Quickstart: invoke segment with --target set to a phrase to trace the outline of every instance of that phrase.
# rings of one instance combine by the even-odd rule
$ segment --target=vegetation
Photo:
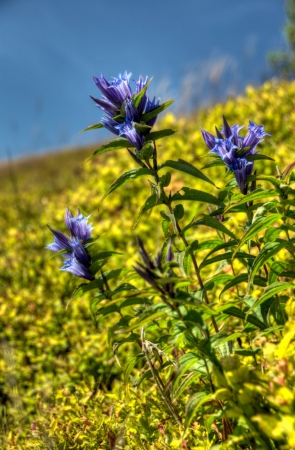
[[[284,33],[287,46],[286,51],[274,51],[269,54],[269,60],[270,66],[275,72],[275,73],[283,78],[290,79],[294,79],[295,73],[295,0],[285,0],[286,23],[284,27]]]
[[[177,130],[176,134],[161,141],[158,150],[159,163],[180,158],[200,169],[210,161],[199,128],[213,132],[215,125],[219,126],[223,113],[229,123],[245,123],[248,117],[272,135],[263,142],[263,154],[276,160],[256,160],[258,194],[252,212],[260,224],[254,234],[243,201],[245,197],[224,173],[224,167],[212,165],[202,172],[217,185],[218,189],[197,177],[170,168],[171,178],[169,189],[175,195],[184,185],[216,196],[230,188],[235,194],[229,200],[239,206],[224,214],[222,231],[204,225],[189,230],[188,244],[199,241],[197,253],[190,247],[203,269],[202,275],[210,303],[205,303],[196,275],[184,267],[185,249],[173,227],[173,219],[156,206],[149,215],[144,215],[134,232],[133,226],[140,207],[148,198],[150,185],[145,177],[123,186],[101,203],[102,197],[121,174],[134,168],[134,163],[125,149],[103,154],[81,166],[83,161],[93,153],[93,149],[49,156],[27,162],[14,163],[1,168],[0,219],[0,299],[1,376],[0,381],[1,415],[1,447],[9,449],[136,449],[140,447],[150,449],[295,449],[295,414],[294,387],[295,365],[295,305],[293,295],[293,277],[294,212],[292,166],[286,174],[284,170],[293,161],[295,114],[295,82],[267,83],[259,89],[249,87],[244,95],[190,117],[176,118],[169,114],[160,122],[160,128]],[[173,283],[173,291],[184,315],[198,310],[198,318],[181,322],[194,324],[187,333],[178,319],[160,303],[159,295],[133,272],[122,272],[109,280],[111,291],[102,298],[102,292],[90,291],[78,296],[85,288],[75,291],[80,281],[59,270],[61,255],[53,256],[44,247],[50,242],[51,234],[46,225],[66,231],[63,219],[66,204],[73,211],[79,207],[84,215],[90,214],[98,238],[91,247],[90,252],[118,252],[106,261],[105,272],[121,267],[129,270],[140,260],[136,237],[140,236],[149,255],[155,255],[161,247],[165,256],[171,240],[174,244],[174,261],[166,267],[165,280],[158,287]],[[248,274],[236,284],[233,280],[250,268],[243,255],[234,260],[224,255],[232,239],[252,261],[269,244],[277,248],[263,263],[248,286]],[[185,202],[184,216],[176,218],[182,226],[210,215],[206,202],[192,201]],[[134,289],[140,299],[121,311],[100,309],[129,300]],[[225,229],[235,236],[223,241]],[[154,379],[165,385],[161,392]],[[276,163],[282,171],[277,178]],[[147,347],[147,342],[153,343],[152,352]],[[158,224],[160,216],[163,221],[163,230]],[[289,197],[282,200],[287,188]],[[114,292],[121,284],[125,289]],[[141,306],[145,298],[147,310]],[[288,208],[288,218],[282,209]],[[204,343],[204,335],[211,337]],[[183,292],[190,296],[181,298]]]

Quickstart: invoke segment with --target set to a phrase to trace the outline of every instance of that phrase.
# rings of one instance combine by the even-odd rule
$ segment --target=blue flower
[[[239,135],[240,130],[243,128],[236,124],[230,127],[225,118],[223,116],[223,127],[221,132],[216,128],[217,138],[213,135],[205,130],[201,130],[204,141],[207,146],[210,150],[210,153],[214,153],[219,156],[229,169],[234,173],[236,180],[241,192],[245,194],[247,193],[247,176],[251,175],[254,166],[253,162],[247,161],[247,156],[257,154],[257,145],[263,140],[264,136],[269,135],[269,134],[265,132],[263,126],[258,126],[253,122],[249,120],[248,133],[244,138]]]
[[[129,84],[129,80],[131,73],[127,74],[126,70],[122,77],[120,73],[117,79],[115,76],[112,81],[108,82],[101,73],[100,78],[94,77],[93,78],[96,85],[100,90],[103,94],[103,99],[108,100],[110,104],[117,108],[118,114],[120,111],[120,109],[125,99],[132,97],[132,92],[131,88]]]
[[[54,235],[54,242],[45,247],[55,252],[65,251],[62,255],[65,259],[64,265],[61,270],[64,270],[72,273],[77,276],[91,280],[95,279],[88,270],[91,264],[91,259],[85,248],[85,244],[90,238],[92,229],[91,224],[88,224],[88,220],[90,216],[84,217],[79,210],[75,218],[67,207],[66,209],[65,214],[65,222],[68,229],[70,231],[71,237],[69,237],[65,234],[57,230],[55,230],[50,227],[49,228]]]
[[[73,217],[67,206],[65,214],[65,222],[67,227],[71,233],[72,236],[76,237],[80,240],[85,244],[90,237],[91,237],[91,233],[92,229],[93,229],[92,224],[88,224],[88,220],[90,216],[85,217],[81,214],[79,209],[76,217]]]
[[[160,99],[158,98],[157,102],[155,96],[152,101],[148,98],[147,100],[145,109],[145,113],[149,112],[159,106],[160,102]],[[146,122],[146,124],[152,127],[153,127],[157,119],[157,116],[154,116],[153,118]]]
[[[113,77],[112,81],[107,81],[101,73],[100,78],[93,77],[95,84],[103,94],[101,99],[90,96],[96,104],[105,114],[101,121],[102,125],[111,132],[118,136],[123,136],[130,141],[130,143],[138,149],[142,149],[144,138],[133,126],[133,122],[140,123],[142,116],[148,112],[159,106],[160,100],[154,97],[151,101],[145,91],[137,108],[133,101],[135,95],[139,94],[146,86],[148,82],[148,76],[144,79],[141,75],[138,80],[133,80],[135,84],[135,93],[133,93],[129,83],[131,75],[125,71],[123,75],[120,74],[117,78]],[[146,123],[152,128],[157,119],[157,115]],[[114,118],[120,114],[120,121]],[[150,129],[144,133],[146,134],[151,131]]]
[[[46,248],[51,250],[55,252],[58,252],[64,250],[69,250],[70,248],[70,244],[68,236],[61,232],[57,230],[53,229],[49,226],[48,226],[51,231],[54,235],[54,241],[53,243],[48,245]]]
[[[78,260],[75,256],[74,252],[68,259],[65,259],[63,267],[59,270],[66,271],[67,271],[78,277],[86,279],[90,281],[94,280],[93,276],[85,266],[80,262]]]
[[[119,135],[125,137],[136,149],[141,150],[143,146],[144,142],[144,137],[140,135],[133,125],[132,124],[127,118],[126,121],[122,124],[116,126],[117,130],[119,131]]]

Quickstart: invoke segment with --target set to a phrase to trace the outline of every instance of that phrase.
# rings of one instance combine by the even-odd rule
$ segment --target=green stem
[[[142,327],[141,332],[142,350],[145,355],[147,361],[153,377],[157,386],[158,389],[167,407],[171,413],[174,418],[181,427],[183,426],[180,418],[170,401],[167,397],[162,387],[162,381],[161,383],[158,376],[156,373],[152,363],[149,357],[148,350],[146,349],[144,327]]]

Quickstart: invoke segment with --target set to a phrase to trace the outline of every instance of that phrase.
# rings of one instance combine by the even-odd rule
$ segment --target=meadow
[[[0,199],[0,349],[1,447],[7,449],[138,449],[168,449],[172,448],[211,449],[265,448],[287,450],[295,447],[295,402],[294,397],[295,351],[294,345],[295,303],[290,288],[283,300],[288,318],[283,327],[265,334],[251,329],[246,337],[243,333],[242,319],[233,318],[228,323],[226,332],[246,343],[249,336],[257,345],[243,352],[238,352],[228,362],[227,371],[233,391],[237,393],[239,408],[249,408],[249,416],[254,417],[251,432],[271,438],[271,444],[266,440],[254,447],[242,440],[245,425],[242,418],[233,437],[220,436],[219,424],[223,420],[211,402],[209,413],[204,403],[194,414],[185,435],[179,424],[175,423],[150,377],[142,377],[143,363],[129,364],[139,351],[133,342],[125,342],[117,353],[113,352],[108,329],[118,320],[111,315],[94,319],[90,307],[91,293],[71,300],[72,293],[79,284],[78,280],[67,273],[59,271],[61,257],[52,255],[45,247],[53,239],[47,225],[66,231],[63,219],[66,204],[73,212],[79,208],[84,215],[90,214],[97,240],[94,245],[100,251],[120,252],[109,260],[108,269],[119,267],[130,269],[139,259],[136,235],[141,236],[150,255],[161,247],[164,239],[163,230],[157,226],[160,212],[156,209],[144,216],[134,231],[133,226],[141,204],[148,198],[150,188],[147,179],[140,178],[122,187],[101,203],[102,197],[114,180],[135,165],[125,149],[105,154],[83,164],[96,148],[90,148],[53,154],[22,161],[13,161],[0,167],[1,186]],[[223,114],[229,123],[247,124],[249,119],[264,126],[271,135],[263,144],[263,153],[276,161],[256,161],[255,166],[260,174],[277,176],[276,165],[283,169],[294,161],[295,97],[295,83],[269,81],[259,88],[248,87],[245,94],[186,117],[175,117],[168,112],[157,127],[175,129],[177,133],[158,144],[158,161],[184,159],[200,169],[208,163],[208,153],[199,128],[214,132],[215,126],[220,126]],[[176,193],[183,185],[204,190],[203,181],[172,170],[172,179],[169,189]],[[228,183],[222,167],[205,168],[204,173],[220,187]],[[186,222],[208,211],[207,205],[191,201],[185,212]],[[254,409],[258,391],[270,405],[276,405],[275,413],[268,405],[263,413]],[[197,237],[203,242],[216,239],[216,230],[203,227]],[[192,392],[184,386],[177,398],[179,409],[184,409]],[[211,279],[219,267],[218,263],[203,270],[205,281]],[[232,301],[236,288],[232,286],[221,299],[221,304]],[[239,218],[228,226],[241,230],[242,223]],[[226,401],[228,393],[221,392],[216,401]],[[263,292],[263,286],[255,286],[254,294]],[[220,380],[215,381],[221,391],[226,389]],[[221,289],[217,284],[214,288],[218,298]],[[203,258],[206,253],[205,247],[197,256]],[[192,243],[197,232],[192,231],[190,238]],[[127,272],[125,282],[131,281]],[[295,235],[291,228],[291,240]],[[175,348],[169,351],[175,356]]]

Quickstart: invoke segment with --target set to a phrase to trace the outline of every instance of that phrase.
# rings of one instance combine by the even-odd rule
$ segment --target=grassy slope
[[[2,427],[11,442],[18,442],[18,435],[27,435],[30,424],[38,409],[38,404],[51,405],[60,389],[84,386],[91,392],[96,381],[110,388],[112,379],[120,375],[120,369],[115,365],[102,324],[97,331],[94,326],[88,308],[87,299],[77,300],[66,309],[71,293],[78,282],[66,273],[59,272],[60,258],[49,259],[50,255],[44,248],[52,238],[46,224],[64,230],[63,217],[64,209],[67,204],[73,211],[79,206],[84,213],[91,213],[96,233],[104,236],[98,240],[99,248],[125,252],[124,265],[130,266],[135,257],[135,239],[132,225],[139,206],[149,194],[148,181],[141,179],[115,193],[100,206],[99,201],[107,186],[124,171],[134,166],[124,150],[103,156],[82,168],[81,164],[94,149],[87,149],[42,156],[0,167],[1,186],[0,205],[0,325],[2,356],[1,362],[0,397],[8,416],[3,419]],[[264,147],[264,153],[274,156],[277,152],[280,168],[293,160],[295,117],[295,84],[272,85],[268,83],[257,92],[250,88],[245,96],[228,101],[226,105],[219,105],[194,117],[176,120],[168,114],[163,125],[177,129],[178,133],[159,146],[160,160],[183,158],[193,163],[200,169],[208,159],[199,159],[208,152],[201,140],[199,129],[201,127],[213,132],[215,124],[220,126],[222,113],[232,123],[247,124],[248,118],[264,126],[273,136]],[[155,252],[162,243],[163,237],[157,226],[159,211],[154,211],[149,219],[145,216],[136,232],[144,238],[150,251]],[[198,181],[179,175],[173,175],[173,191],[184,185],[200,188]],[[185,221],[205,210],[192,203],[187,210]],[[211,169],[207,174],[217,179],[215,170]],[[268,163],[268,170],[274,172],[274,164]],[[204,240],[211,234],[202,230]]]

